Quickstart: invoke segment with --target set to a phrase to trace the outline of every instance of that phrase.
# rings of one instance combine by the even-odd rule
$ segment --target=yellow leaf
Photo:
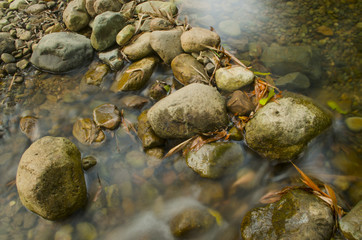
[[[218,226],[221,226],[223,222],[223,219],[221,215],[218,211],[208,208],[208,212],[214,217]]]

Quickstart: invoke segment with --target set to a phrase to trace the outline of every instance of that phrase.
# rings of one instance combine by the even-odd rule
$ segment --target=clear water
[[[80,81],[87,67],[67,75],[55,75],[30,71],[22,86],[14,86],[21,96],[16,98],[20,101],[9,114],[3,107],[1,119],[3,136],[0,141],[0,239],[169,239],[173,239],[168,223],[171,217],[188,206],[201,206],[217,211],[222,217],[222,223],[196,239],[240,239],[239,228],[243,215],[252,208],[260,205],[259,199],[267,192],[297,183],[298,174],[289,164],[274,165],[256,155],[241,142],[246,154],[244,163],[226,176],[217,180],[202,179],[188,167],[181,156],[174,156],[161,161],[148,158],[144,155],[141,143],[135,138],[130,137],[122,128],[112,132],[107,132],[107,142],[98,148],[81,145],[72,135],[72,126],[78,117],[91,117],[93,108],[105,102],[110,102],[122,108],[119,98],[130,93],[116,95],[107,90],[115,74],[110,73],[101,93],[87,95],[79,91]],[[342,115],[335,112],[333,126],[311,143],[300,158],[299,165],[307,174],[333,186],[341,197],[341,204],[347,208],[356,202],[354,188],[361,183],[361,133],[350,132],[343,121],[347,116],[361,116],[361,57],[360,34],[358,10],[362,8],[360,1],[347,0],[336,3],[332,1],[236,0],[217,1],[205,0],[200,1],[184,0],[178,2],[181,10],[180,19],[187,17],[190,26],[213,27],[221,36],[223,46],[241,59],[255,66],[259,63],[258,51],[274,42],[280,45],[313,45],[322,52],[323,75],[320,82],[313,82],[311,88],[302,92],[325,106],[328,100],[339,101],[342,106],[349,108],[350,114]],[[21,205],[14,182],[18,163],[22,154],[31,143],[19,128],[19,118],[26,115],[39,116],[41,135],[64,136],[76,143],[83,156],[93,155],[97,160],[97,165],[86,172],[89,201],[85,209],[60,222],[47,221],[28,211]],[[224,33],[219,23],[226,20],[231,20],[238,24],[241,30],[240,36],[233,37]],[[149,82],[166,79],[172,72],[160,66]],[[317,33],[316,28],[324,24],[333,30],[334,35],[329,37]],[[131,152],[140,154],[141,163],[137,166],[127,161],[127,155]],[[126,118],[135,123],[140,110],[124,109]],[[131,93],[147,96],[147,90]],[[257,46],[249,52],[248,45]]]

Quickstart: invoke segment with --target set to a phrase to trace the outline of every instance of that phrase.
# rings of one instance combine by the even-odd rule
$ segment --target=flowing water
[[[252,208],[261,205],[259,199],[269,191],[279,190],[283,187],[299,183],[297,173],[289,164],[275,165],[253,153],[244,143],[240,143],[245,150],[245,162],[223,178],[215,180],[203,179],[189,168],[181,156],[173,156],[161,161],[147,157],[143,152],[141,143],[122,128],[107,133],[106,143],[99,147],[91,147],[80,144],[72,135],[72,127],[77,118],[91,117],[93,108],[103,103],[110,102],[123,109],[119,98],[130,93],[114,94],[107,90],[115,75],[110,72],[100,94],[86,94],[79,91],[80,80],[86,71],[86,67],[66,75],[57,75],[31,70],[21,86],[15,86],[15,96],[5,96],[1,113],[0,128],[0,239],[174,239],[169,229],[169,219],[188,206],[201,206],[212,210],[218,221],[218,225],[196,239],[240,239],[240,225],[243,215]],[[321,51],[322,78],[311,83],[311,87],[300,92],[315,99],[320,104],[326,107],[329,100],[337,102],[348,114],[334,113],[333,125],[324,133],[312,141],[297,163],[307,174],[333,186],[340,197],[341,205],[347,209],[361,199],[361,134],[349,130],[344,122],[347,117],[361,116],[361,20],[358,9],[362,7],[361,1],[353,0],[327,1],[241,0],[216,1],[212,0],[179,0],[180,19],[186,18],[191,26],[212,27],[220,34],[223,46],[244,62],[251,64],[257,71],[264,72],[259,59],[263,48],[274,43],[284,46],[313,45]],[[14,182],[18,163],[22,154],[32,142],[19,130],[20,117],[29,115],[38,117],[40,135],[65,136],[78,145],[83,157],[91,155],[97,159],[97,165],[86,172],[89,201],[85,209],[62,221],[54,222],[47,221],[26,210],[19,200]],[[160,66],[149,81],[149,87],[155,80],[164,80],[172,77],[172,71]],[[141,110],[132,110],[124,108],[124,116],[131,122],[135,123]],[[133,93],[147,97],[147,90]],[[15,105],[6,101],[12,97],[19,103]],[[227,31],[235,25],[238,30]],[[142,109],[151,107],[151,102]]]

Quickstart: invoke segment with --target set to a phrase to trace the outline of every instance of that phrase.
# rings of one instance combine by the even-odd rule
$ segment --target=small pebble
[[[15,59],[11,54],[7,53],[3,53],[1,56],[1,60],[6,63],[14,63],[15,61]]]
[[[351,131],[358,132],[362,130],[362,117],[350,117],[346,119],[345,122],[347,126]]]
[[[4,65],[4,69],[8,74],[12,74],[16,73],[17,70],[16,65],[15,63],[9,63]]]

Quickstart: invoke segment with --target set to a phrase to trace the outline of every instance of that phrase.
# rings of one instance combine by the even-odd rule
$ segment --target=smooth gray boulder
[[[301,240],[309,239],[318,240],[327,240],[331,239],[335,222],[331,208],[316,196],[303,190],[296,189],[288,192],[278,201],[267,205],[267,206],[253,209],[246,214],[241,224],[241,235],[243,240],[257,240],[261,239],[276,240],[288,240],[286,239]]]
[[[220,36],[216,33],[207,29],[203,28],[195,27],[190,30],[185,32],[181,35],[181,43],[182,47],[185,52],[199,52],[203,50],[207,50],[209,46],[210,47],[217,47],[220,43]]]
[[[0,55],[4,53],[10,53],[16,49],[15,46],[15,40],[11,37],[10,33],[4,32],[0,32]]]
[[[354,240],[358,240],[362,239],[362,229],[361,225],[362,219],[362,201],[358,201],[360,202],[354,207],[353,207],[351,211],[339,221],[339,225],[342,232],[347,239]]]
[[[129,59],[134,61],[139,60],[152,54],[153,50],[150,44],[150,39],[151,33],[147,32],[145,32],[138,38],[132,43],[126,46],[123,50],[124,54],[126,54]]]
[[[318,50],[310,46],[290,46],[286,47],[284,46],[272,45],[272,46],[265,48],[262,54],[261,59],[265,66],[271,69],[272,72],[276,74],[283,75],[294,72],[300,72],[308,76],[312,80],[319,80],[321,73],[321,68],[319,55]]]
[[[172,30],[156,31],[152,32],[150,36],[150,44],[153,49],[161,58],[166,64],[170,64],[173,59],[180,54],[184,52],[181,46],[181,42],[180,38],[183,32],[182,28],[177,28]]]
[[[305,75],[299,72],[295,72],[287,74],[285,76],[278,78],[275,82],[276,86],[283,90],[285,89],[289,90],[300,89],[298,90],[304,89],[308,89],[310,86],[310,82],[309,78]]]
[[[191,151],[186,155],[186,161],[187,165],[201,176],[207,178],[211,178],[213,179],[218,178],[226,174],[229,170],[238,165],[242,163],[244,159],[243,150],[239,144],[232,142],[216,142],[203,145],[197,152]]]
[[[86,4],[85,0],[74,0],[70,2],[69,3],[63,13],[63,20],[67,28],[72,31],[78,31],[88,26],[90,19],[90,17],[87,12],[85,4]]]
[[[264,157],[273,160],[277,160],[281,162],[290,160],[295,158],[300,154],[311,139],[315,137],[328,127],[331,123],[331,119],[330,115],[312,103],[311,99],[295,96],[293,97],[285,97],[277,100],[279,102],[271,102],[265,105],[263,108],[259,109],[252,119],[248,122],[245,128],[245,135],[246,141],[249,147]]]
[[[79,67],[83,65],[91,60],[93,55],[93,49],[90,43],[90,40],[84,36],[79,34],[66,32],[60,32],[58,33],[52,33],[44,36],[39,42],[32,55],[30,60],[32,64],[39,68],[43,70],[54,72],[65,72]]]
[[[116,43],[116,37],[118,33],[126,24],[127,19],[119,12],[114,12],[108,11],[96,16],[93,23],[93,28],[91,36],[91,43],[93,47],[98,51],[102,51],[110,47]]]
[[[54,137],[46,136],[33,143],[24,153],[21,158],[18,168],[16,178],[16,184],[20,199],[25,207],[46,219],[53,220],[63,219],[82,207],[87,203],[87,193],[84,176],[81,163],[81,155],[78,149],[72,142],[65,138],[61,137]]]
[[[193,83],[182,88],[157,102],[148,112],[147,116],[152,128],[159,137],[166,138],[188,138],[198,133],[202,133],[216,130],[228,126],[228,118],[224,99],[216,89],[207,85],[197,83]]]

